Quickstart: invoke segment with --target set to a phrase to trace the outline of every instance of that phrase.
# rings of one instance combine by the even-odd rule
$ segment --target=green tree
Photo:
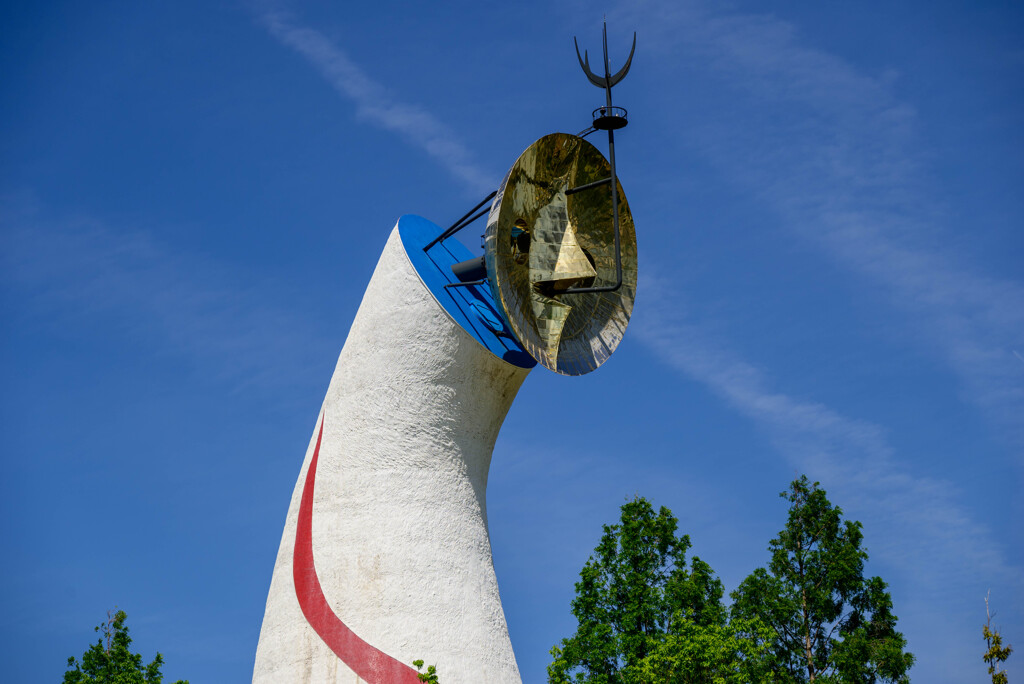
[[[905,651],[906,641],[898,630],[887,585],[878,577],[864,577],[864,564],[869,555],[862,547],[863,536],[860,522],[842,520],[842,510],[829,501],[824,490],[801,475],[781,496],[791,502],[786,527],[769,544],[771,559],[767,569],[757,568],[731,595],[734,600],[731,613],[734,619],[760,619],[775,632],[770,644],[776,681],[789,683],[818,682],[842,683],[909,682],[907,672],[914,662],[913,655]]]
[[[69,658],[63,680],[64,684],[162,684],[162,676],[160,669],[164,663],[162,655],[158,652],[150,665],[143,665],[141,655],[131,653],[130,647],[132,640],[125,625],[126,613],[119,609],[114,615],[108,614],[108,620],[95,628],[96,633],[102,631],[102,637],[84,653],[80,664],[73,656]],[[188,681],[179,680],[174,684],[188,684]]]
[[[987,647],[983,657],[984,661],[988,664],[988,672],[991,676],[993,684],[1008,684],[1008,677],[1005,670],[998,670],[1001,663],[1005,662],[1013,650],[1011,645],[1003,647],[1000,631],[991,629],[991,623],[992,615],[989,609],[989,596],[985,597],[987,622],[983,625],[983,635]]]
[[[549,683],[636,684],[654,681],[671,682],[728,682],[753,681],[746,658],[754,659],[764,649],[743,630],[765,630],[757,620],[749,620],[737,629],[727,623],[727,612],[722,603],[723,587],[708,564],[694,556],[688,566],[685,555],[691,544],[687,535],[676,536],[678,522],[664,506],[657,513],[648,501],[639,497],[622,505],[620,525],[604,525],[601,541],[581,571],[571,609],[578,622],[576,633],[551,650],[554,659],[548,668]]]

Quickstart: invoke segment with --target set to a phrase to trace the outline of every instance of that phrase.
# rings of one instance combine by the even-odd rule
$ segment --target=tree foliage
[[[869,555],[862,547],[863,536],[860,522],[842,520],[842,509],[831,504],[823,490],[802,475],[781,496],[791,502],[786,527],[768,544],[772,556],[767,568],[758,568],[731,594],[733,619],[759,619],[775,632],[769,644],[777,683],[840,682],[871,684],[875,682],[910,682],[907,673],[915,658],[905,651],[906,641],[897,628],[886,583],[878,577],[864,577],[864,564]]]
[[[1007,672],[999,669],[1000,664],[1006,661],[1013,650],[1011,644],[1003,647],[1000,631],[991,629],[991,621],[992,615],[989,609],[989,598],[985,597],[987,622],[983,625],[983,635],[987,647],[983,657],[984,661],[988,664],[988,672],[991,676],[993,684],[1008,684]]]
[[[73,657],[69,658],[63,680],[64,684],[161,684],[163,680],[160,670],[164,661],[159,651],[151,663],[144,666],[141,655],[131,653],[130,648],[132,641],[125,625],[126,613],[119,609],[114,615],[108,614],[108,620],[95,628],[96,633],[102,631],[102,637],[84,653],[80,663]],[[187,684],[189,682],[180,680],[174,684]]]
[[[424,673],[422,670],[425,662],[421,659],[416,659],[412,664],[416,667],[418,680],[430,684],[439,684],[439,680],[437,674],[436,665],[430,665]]]
[[[641,661],[639,667],[626,669],[623,680],[629,684],[647,684],[654,682],[669,684],[751,684],[772,681],[768,648],[772,631],[759,621],[738,619],[717,624],[701,625],[685,619],[673,621],[667,634],[658,639],[653,652]]]
[[[723,587],[708,564],[694,556],[688,566],[685,555],[691,544],[687,535],[676,536],[678,522],[664,506],[657,513],[648,501],[638,497],[622,506],[620,525],[604,525],[601,541],[581,572],[571,610],[579,622],[576,633],[551,650],[554,660],[548,668],[549,683],[635,684],[654,681],[671,683],[755,681],[751,674],[759,656],[763,654],[766,631],[757,619],[730,626],[722,601]],[[758,634],[761,640],[749,638],[751,632]]]

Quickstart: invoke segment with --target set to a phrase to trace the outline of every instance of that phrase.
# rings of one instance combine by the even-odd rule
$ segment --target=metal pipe
[[[452,265],[451,269],[456,278],[461,282],[475,281],[486,278],[486,265],[484,256],[479,256]]]

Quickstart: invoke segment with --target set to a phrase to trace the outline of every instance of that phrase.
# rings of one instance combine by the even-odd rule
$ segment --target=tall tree
[[[991,629],[991,620],[993,616],[989,607],[989,599],[987,595],[985,600],[986,608],[986,622],[983,626],[983,634],[986,644],[986,650],[983,656],[984,661],[988,664],[988,672],[991,676],[993,684],[1008,684],[1008,676],[1005,670],[1000,670],[999,666],[1007,660],[1013,649],[1011,645],[1002,646],[1002,637],[999,631]]]
[[[579,622],[576,633],[551,650],[554,660],[548,669],[549,683],[631,684],[654,681],[673,683],[753,681],[743,674],[747,657],[757,658],[757,643],[746,637],[746,632],[727,625],[727,611],[722,604],[723,586],[708,564],[694,556],[688,566],[685,555],[691,544],[687,535],[676,536],[677,520],[666,507],[658,511],[644,498],[636,498],[622,506],[620,524],[604,526],[601,541],[581,572],[571,610]],[[743,624],[744,629],[763,629],[756,620]]]
[[[773,653],[777,682],[842,682],[870,684],[877,682],[909,682],[907,672],[914,662],[913,655],[905,651],[906,641],[897,629],[887,584],[878,577],[864,577],[864,564],[869,556],[864,548],[861,522],[843,520],[842,510],[829,501],[824,490],[801,475],[781,496],[790,502],[787,525],[769,544],[771,559],[767,569],[757,568],[733,593],[732,617],[761,620],[775,631],[770,646]]]
[[[158,652],[151,663],[144,666],[141,655],[131,653],[130,648],[132,640],[125,625],[126,613],[120,609],[112,616],[108,612],[108,620],[95,628],[96,633],[102,631],[102,637],[84,653],[80,664],[73,656],[69,658],[63,680],[64,684],[161,684],[163,679],[160,669],[164,663],[162,655]],[[188,684],[188,681],[179,680],[174,684]]]

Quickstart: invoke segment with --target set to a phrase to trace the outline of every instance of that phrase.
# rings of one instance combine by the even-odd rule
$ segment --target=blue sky
[[[817,479],[849,517],[863,522],[871,572],[889,581],[900,626],[917,658],[915,682],[982,681],[982,629],[987,591],[1005,637],[1020,646],[1024,629],[1021,485],[1024,460],[1024,10],[1011,3],[583,3],[264,3],[232,2],[5,4],[0,13],[0,304],[3,569],[0,637],[11,682],[56,682],[68,656],[82,654],[107,608],[124,608],[143,656],[164,652],[167,677],[223,683],[248,681],[285,512],[330,374],[377,257],[398,215],[415,213],[447,226],[492,189],[521,151],[542,134],[583,130],[603,96],[579,72],[571,42],[599,51],[601,18],[607,14],[612,65],[625,60],[632,30],[639,34],[632,72],[614,93],[632,121],[617,139],[618,171],[636,220],[641,281],[631,327],[614,357],[598,371],[576,379],[533,370],[509,415],[495,450],[488,499],[495,563],[523,682],[543,683],[549,648],[575,628],[568,608],[578,571],[624,500],[638,493],[670,509],[729,590],[767,559],[766,545],[785,522],[785,502],[776,496],[798,472]],[[1022,673],[1016,654],[1009,660],[1011,681]]]

